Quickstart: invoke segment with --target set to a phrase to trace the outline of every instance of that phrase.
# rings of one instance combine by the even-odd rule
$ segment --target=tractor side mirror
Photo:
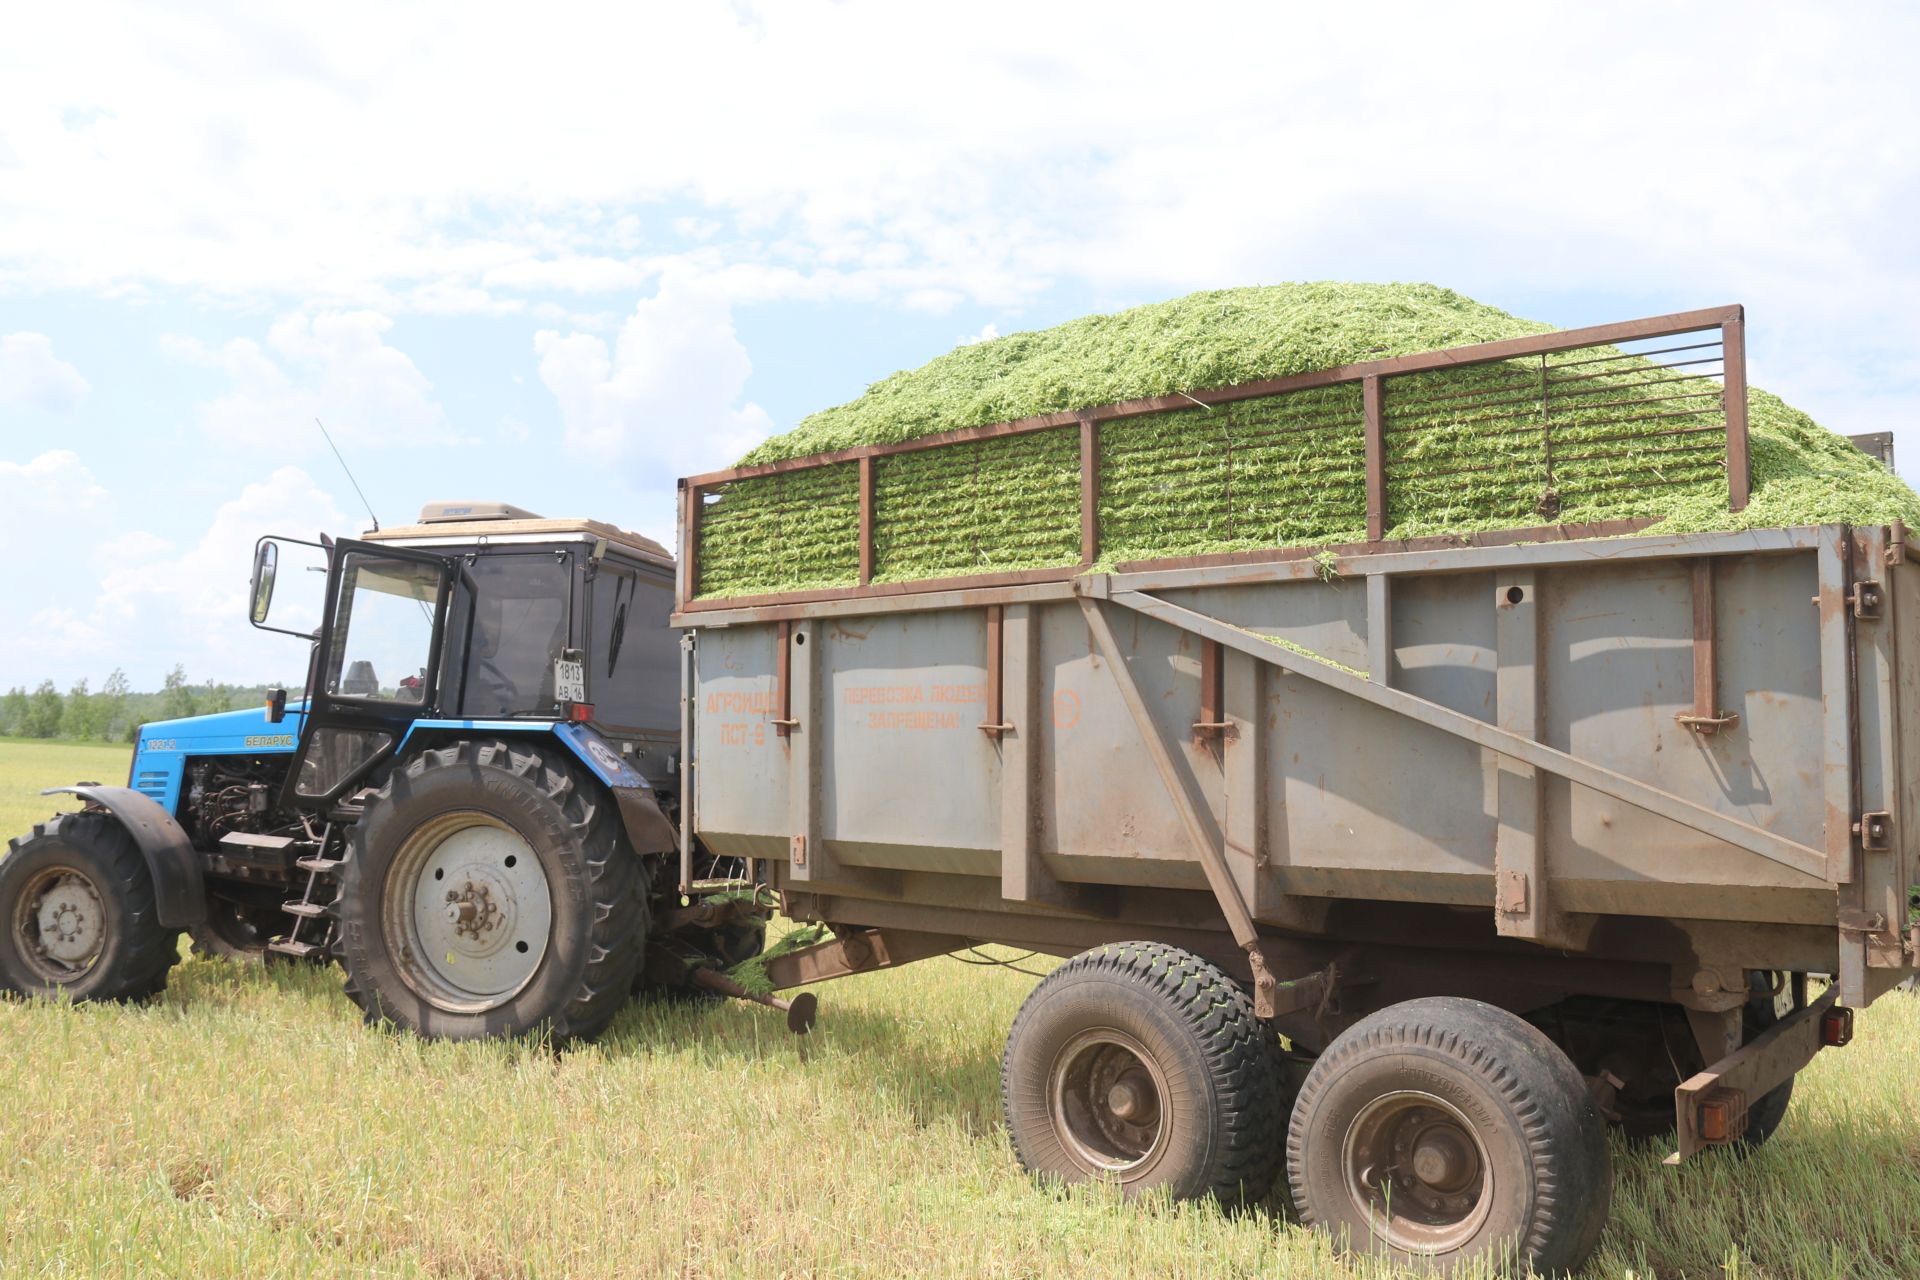
[[[278,546],[273,540],[263,538],[257,543],[251,586],[251,622],[258,627],[265,623],[270,609],[278,560]]]
[[[255,628],[312,639],[317,634],[324,609],[325,583],[331,558],[326,548],[319,544],[268,535],[257,540],[249,596],[249,620]]]

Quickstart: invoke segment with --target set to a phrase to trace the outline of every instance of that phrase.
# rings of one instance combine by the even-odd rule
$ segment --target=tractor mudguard
[[[678,834],[659,807],[651,784],[600,735],[581,724],[560,724],[554,726],[554,733],[584,765],[612,791],[619,808],[625,830],[634,851],[641,854],[673,852],[679,848]]]
[[[77,785],[45,789],[42,795],[73,794],[109,812],[133,838],[144,858],[153,879],[158,922],[166,928],[185,928],[205,922],[207,908],[203,871],[187,833],[165,809],[147,795],[127,787],[96,785]]]

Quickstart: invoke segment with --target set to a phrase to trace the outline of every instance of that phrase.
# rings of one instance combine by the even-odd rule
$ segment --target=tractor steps
[[[314,919],[325,917],[329,912],[330,908],[324,905],[303,900],[295,900],[282,903],[282,911],[301,918]]]
[[[324,954],[326,949],[324,945],[299,941],[291,940],[279,940],[268,943],[267,950],[271,952],[289,955],[298,958],[305,959]]]
[[[296,859],[295,866],[302,870],[321,875],[331,874],[344,865],[344,861],[322,857],[307,857]]]

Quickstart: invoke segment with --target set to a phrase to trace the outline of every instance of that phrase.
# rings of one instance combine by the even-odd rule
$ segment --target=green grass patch
[[[192,957],[157,1002],[131,1007],[0,1001],[0,1272],[8,1276],[405,1277],[816,1277],[1312,1277],[1330,1280],[1401,1280],[1414,1274],[1340,1258],[1330,1240],[1292,1224],[1281,1196],[1245,1213],[1038,1184],[1018,1170],[1001,1127],[997,1069],[1005,1034],[1033,978],[944,959],[821,985],[821,1020],[804,1050],[770,1011],[731,1000],[639,1003],[621,1013],[600,1043],[556,1055],[539,1044],[431,1043],[362,1024],[332,968],[242,966]],[[1661,1149],[1613,1148],[1617,1182],[1610,1225],[1581,1280],[1746,1276],[1783,1280],[1895,1280],[1920,1274],[1920,1082],[1911,1049],[1920,1038],[1920,997],[1894,992],[1860,1014],[1854,1044],[1816,1057],[1776,1138],[1749,1159],[1714,1152],[1675,1171],[1660,1166]],[[6,815],[46,814],[38,788],[107,773],[109,747],[0,749]]]
[[[1743,513],[1728,512],[1720,390],[1716,380],[1605,348],[1397,377],[1386,384],[1387,536],[1404,537],[1639,516],[1675,532],[1839,522],[1920,521],[1920,497],[1850,443],[1763,391],[1749,393],[1753,501]],[[757,463],[1145,397],[1213,388],[1404,354],[1551,331],[1436,286],[1309,283],[1209,292],[968,346],[875,384],[859,399],[815,414],[742,459]],[[1100,429],[1101,562],[1364,540],[1366,524],[1361,388],[1351,384],[1109,422]],[[1078,430],[1069,427],[880,459],[876,464],[876,581],[900,581],[1078,563]],[[795,486],[745,481],[727,491],[725,519],[702,534],[702,593],[716,596],[857,582],[857,467],[795,500]]]
[[[130,745],[59,742],[29,739],[0,741],[0,839],[21,836],[56,812],[78,809],[81,802],[71,795],[41,796],[41,789],[86,781],[118,786],[126,785],[132,752]]]

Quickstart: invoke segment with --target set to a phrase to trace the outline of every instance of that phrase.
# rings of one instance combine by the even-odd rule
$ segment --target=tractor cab
[[[303,807],[323,807],[353,792],[418,726],[449,725],[527,729],[544,722],[587,726],[635,770],[662,783],[678,769],[678,635],[667,626],[673,598],[673,560],[660,545],[643,536],[592,520],[546,519],[507,504],[431,503],[413,525],[374,531],[329,547],[326,596],[318,611],[291,600],[285,605],[320,619],[308,686],[299,762],[288,779],[287,800]],[[312,545],[266,537],[256,552],[252,621],[264,629],[283,630],[274,582],[282,565],[313,554]]]

